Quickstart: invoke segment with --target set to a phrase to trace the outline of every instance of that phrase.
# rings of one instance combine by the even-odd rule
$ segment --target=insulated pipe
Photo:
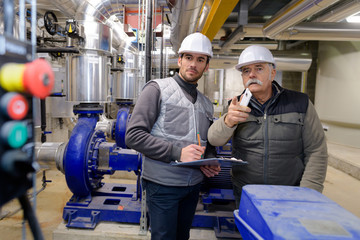
[[[195,32],[195,28],[198,21],[198,17],[201,10],[203,6],[204,0],[194,0],[188,1],[176,0],[174,5],[172,9],[171,30],[171,35],[170,40],[172,44],[174,52],[177,52],[183,39],[189,34]]]
[[[275,59],[276,63],[276,69],[280,71],[288,71],[301,72],[308,71],[312,62],[312,58],[311,53],[307,52],[299,51],[301,52],[295,51],[281,51],[271,50],[272,53]],[[241,52],[235,55],[226,55],[228,56],[214,54],[214,55],[210,62],[210,68],[218,69],[219,68],[233,68],[238,63],[238,59]],[[168,58],[168,68],[178,68],[176,55],[174,55]],[[156,60],[152,63],[156,64]]]
[[[315,14],[329,6],[339,1],[340,0],[300,0],[296,2],[292,1],[271,18],[265,25],[263,29],[265,36],[272,39],[275,39],[277,35],[286,30],[290,27],[295,25],[312,15]]]
[[[347,17],[352,15],[360,11],[360,0],[353,0],[348,2],[344,1],[343,5],[342,5],[331,11],[330,12],[323,15],[312,21],[313,22],[338,22],[346,18]]]
[[[297,25],[287,31],[283,31],[274,38],[277,40],[311,40],[334,41],[358,41],[360,38],[360,30],[357,23],[338,22],[334,23],[328,22],[305,22]]]

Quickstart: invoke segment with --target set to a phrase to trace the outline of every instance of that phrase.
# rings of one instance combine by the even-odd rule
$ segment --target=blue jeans
[[[200,184],[193,186],[182,187],[166,186],[162,185],[143,179],[143,187],[146,191],[146,201],[150,220],[151,234],[151,240],[188,240],[190,235],[190,230],[198,201],[199,198]]]

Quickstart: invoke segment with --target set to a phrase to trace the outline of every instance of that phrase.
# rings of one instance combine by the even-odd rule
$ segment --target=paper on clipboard
[[[199,167],[203,165],[219,165],[223,167],[228,166],[238,165],[242,165],[247,164],[247,162],[240,159],[232,158],[228,158],[220,157],[218,158],[212,158],[202,159],[194,161],[188,162],[171,162],[171,165],[180,166],[186,166]]]

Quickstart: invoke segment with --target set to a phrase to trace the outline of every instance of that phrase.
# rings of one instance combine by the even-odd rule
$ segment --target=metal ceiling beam
[[[228,48],[232,45],[237,41],[239,40],[243,40],[245,33],[243,30],[243,26],[247,24],[248,22],[248,7],[249,9],[248,3],[249,5],[248,0],[241,0],[239,9],[238,14],[238,26],[228,37],[224,42],[220,43],[220,47],[224,50]]]
[[[214,0],[210,11],[203,28],[201,32],[205,35],[212,41],[217,33],[224,23],[238,2],[239,1],[219,0]]]

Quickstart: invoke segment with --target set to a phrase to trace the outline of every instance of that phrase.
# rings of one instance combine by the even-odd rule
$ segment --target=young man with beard
[[[204,166],[200,168],[182,167],[171,165],[172,161],[188,162],[211,156],[211,149],[215,153],[215,148],[210,146],[207,142],[207,131],[212,122],[213,108],[211,101],[197,90],[197,82],[209,67],[209,62],[212,55],[212,48],[210,40],[204,35],[200,33],[193,33],[184,39],[179,50],[178,65],[180,69],[178,74],[173,77],[153,80],[146,84],[134,108],[127,130],[125,139],[127,146],[144,154],[142,173],[142,185],[146,192],[146,198],[149,214],[152,240],[164,239],[165,240],[174,239],[180,240],[189,238],[189,234],[198,201],[201,182],[205,176],[210,177],[218,174],[220,167],[210,166]]]
[[[212,124],[208,133],[209,142],[216,147],[226,144],[232,137],[232,156],[247,161],[249,165],[233,166],[231,172],[236,202],[239,207],[242,187],[247,184],[285,185],[307,187],[322,192],[327,168],[327,146],[322,126],[313,105],[306,94],[285,89],[280,86],[274,79],[276,74],[274,58],[269,50],[261,46],[254,45],[248,47],[241,53],[236,69],[241,71],[244,87],[249,89],[252,94],[248,107],[238,105],[242,95],[233,98],[230,103],[226,114]]]

